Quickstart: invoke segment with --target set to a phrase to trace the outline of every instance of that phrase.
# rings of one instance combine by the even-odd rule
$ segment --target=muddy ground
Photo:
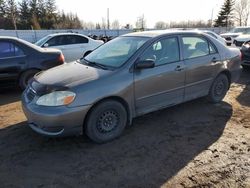
[[[243,72],[240,81],[232,86],[224,101],[219,104],[210,104],[203,98],[150,114],[135,119],[132,126],[127,128],[122,137],[107,144],[99,145],[93,143],[85,137],[75,137],[55,139],[44,138],[32,131],[28,126],[20,105],[20,91],[14,89],[0,90],[0,187],[22,187],[26,188],[33,187],[83,187],[92,188],[103,187],[107,188],[126,187],[140,188],[155,187],[250,187],[250,70]]]

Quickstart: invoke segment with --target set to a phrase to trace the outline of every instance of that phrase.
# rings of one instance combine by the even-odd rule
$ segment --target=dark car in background
[[[247,42],[244,42],[241,48],[242,58],[242,66],[245,68],[250,68],[250,41],[245,41]]]
[[[11,37],[0,37],[0,87],[7,87],[13,85],[19,85],[22,89],[26,88],[28,82],[34,75],[42,70],[44,70],[60,65],[64,63],[64,57],[60,50],[52,49],[43,49],[26,41],[17,38]]]
[[[127,125],[131,123],[133,118],[147,113],[195,99],[206,95],[210,102],[217,103],[223,99],[230,87],[230,84],[239,78],[241,70],[240,49],[230,49],[213,37],[200,32],[182,31],[150,31],[133,33],[118,37],[99,47],[81,60],[62,65],[37,74],[22,95],[23,110],[32,129],[40,134],[49,136],[76,135],[85,132],[89,138],[98,143],[106,142],[118,137]]]

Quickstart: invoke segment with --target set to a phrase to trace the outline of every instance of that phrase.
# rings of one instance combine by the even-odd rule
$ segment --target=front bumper
[[[23,111],[26,116],[28,120],[29,126],[36,132],[43,135],[48,136],[56,137],[57,136],[63,136],[78,135],[82,134],[83,127],[83,123],[88,111],[91,107],[90,105],[77,107],[69,107],[65,106],[55,107],[39,106],[32,102],[28,103],[25,99],[25,91],[22,97],[22,105]]]

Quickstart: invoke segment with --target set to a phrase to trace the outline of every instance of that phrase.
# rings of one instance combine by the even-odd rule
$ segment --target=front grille
[[[231,37],[226,37],[225,40],[230,41],[231,41]]]
[[[234,40],[234,42],[235,46],[240,47],[242,46],[244,42],[242,42]]]
[[[29,102],[30,102],[35,98],[36,94],[34,90],[30,87],[27,89],[26,95]]]

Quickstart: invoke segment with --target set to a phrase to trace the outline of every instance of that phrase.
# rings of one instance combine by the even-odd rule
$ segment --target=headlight
[[[37,105],[46,106],[58,106],[67,105],[73,102],[75,98],[76,94],[70,91],[54,91],[54,92],[44,95],[40,97],[39,98],[36,103]]]

